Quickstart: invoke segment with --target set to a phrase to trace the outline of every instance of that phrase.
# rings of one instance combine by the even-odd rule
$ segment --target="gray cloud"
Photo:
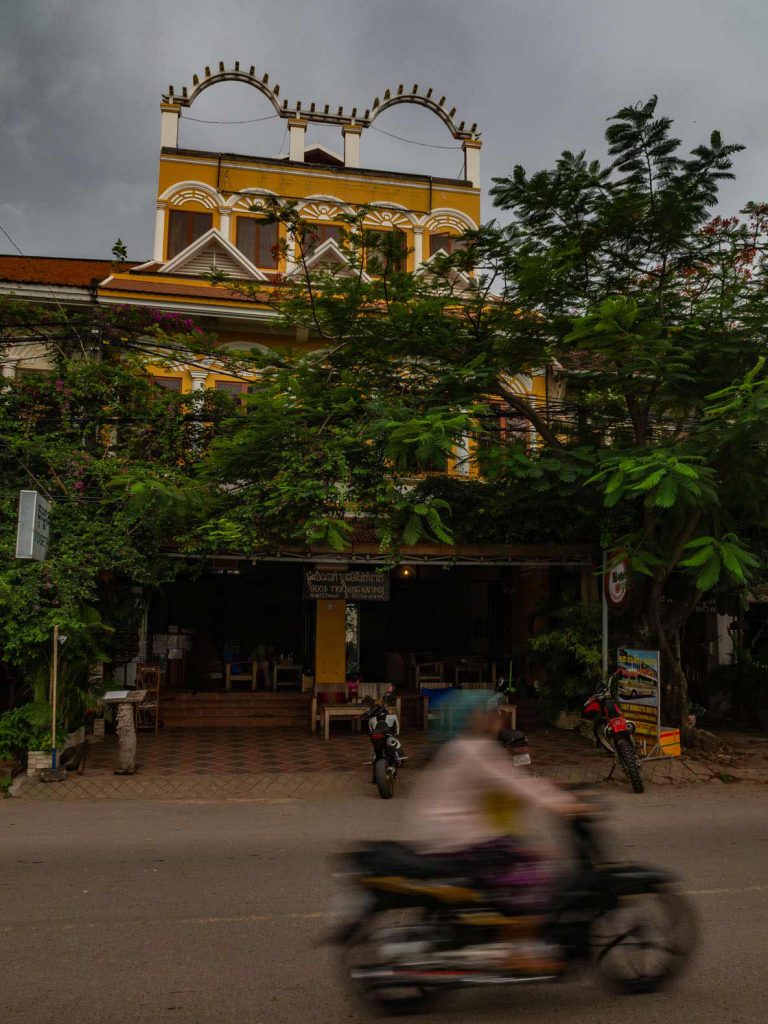
[[[768,27],[768,8],[758,0],[643,0],[473,0],[283,0],[279,3],[227,0],[197,7],[186,0],[131,0],[0,0],[4,30],[0,39],[0,222],[28,254],[107,257],[117,235],[126,240],[131,258],[147,258],[151,248],[159,139],[159,98],[170,82],[180,87],[207,64],[238,59],[268,72],[289,99],[366,106],[387,87],[418,82],[444,92],[461,116],[484,128],[483,170],[486,183],[519,162],[531,169],[550,165],[563,148],[585,148],[602,156],[605,118],[621,106],[656,92],[687,146],[707,138],[712,128],[749,147],[737,160],[738,180],[724,188],[722,210],[733,213],[748,199],[766,199],[763,171],[766,159],[764,43]],[[423,110],[399,107],[383,115],[376,125],[388,132],[450,148],[432,149],[409,145],[372,130],[364,136],[364,164],[456,175],[462,155],[440,123]],[[270,154],[280,151],[286,125],[275,120],[240,126],[182,122],[181,145],[218,150]],[[202,119],[258,118],[272,112],[265,100],[252,90],[232,84],[207,91],[188,113]],[[317,130],[311,138],[338,146],[336,132]],[[0,251],[13,251],[1,238]]]

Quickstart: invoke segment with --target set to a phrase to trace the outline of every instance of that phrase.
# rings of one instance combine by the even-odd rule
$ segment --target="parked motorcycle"
[[[372,770],[372,781],[377,787],[381,799],[391,799],[394,795],[395,782],[398,770],[403,762],[407,759],[403,753],[402,745],[399,739],[399,722],[397,714],[386,705],[386,699],[394,693],[394,687],[389,687],[383,701],[373,706],[364,717],[368,724],[373,753],[371,762]]]
[[[508,916],[465,874],[455,858],[422,856],[402,844],[387,842],[366,844],[346,856],[348,902],[330,939],[342,948],[345,972],[355,989],[370,1002],[389,1012],[412,1012],[425,1009],[440,992],[461,987],[561,980],[581,966],[592,966],[607,984],[624,993],[651,992],[665,986],[683,969],[695,945],[696,929],[692,910],[665,872],[649,867],[611,863],[602,851],[594,821],[584,817],[572,821],[574,855],[570,868],[546,898],[544,908],[538,918]],[[535,969],[514,954],[521,932],[530,935],[532,919],[538,923],[539,947],[549,952]]]
[[[512,730],[505,728],[500,728],[498,735],[498,739],[511,755],[513,765],[517,767],[523,767],[531,765],[531,759],[528,747],[528,738],[526,734],[519,730]]]
[[[627,777],[635,793],[643,793],[644,784],[634,742],[635,725],[625,718],[618,704],[612,695],[611,681],[600,687],[586,702],[581,714],[581,718],[592,723],[596,743],[613,756]]]

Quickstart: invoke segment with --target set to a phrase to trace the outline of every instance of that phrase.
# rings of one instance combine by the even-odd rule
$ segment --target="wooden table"
[[[277,691],[281,685],[285,685],[286,680],[291,688],[300,690],[302,685],[303,665],[298,664],[280,663],[274,663],[273,669],[272,684],[272,690]]]
[[[338,704],[336,705],[324,705],[322,710],[323,738],[326,743],[330,738],[330,725],[331,719],[351,719],[354,725],[354,720],[358,719],[370,709],[370,705],[352,704]]]
[[[353,728],[358,724],[363,715],[369,711],[373,705],[369,704],[339,704],[335,705],[324,705],[322,711],[323,737],[326,742],[330,740],[330,725],[331,719],[350,719],[353,723]],[[394,708],[399,723],[401,718],[401,699],[396,697]]]
[[[499,711],[502,717],[504,723],[504,727],[512,730],[516,729],[516,705],[510,704],[503,704],[499,706]]]

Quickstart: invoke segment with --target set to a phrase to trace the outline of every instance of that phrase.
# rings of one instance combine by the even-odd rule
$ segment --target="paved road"
[[[12,801],[0,802],[0,1020],[9,1024],[129,1024],[290,1024],[361,1021],[359,1006],[348,999],[334,966],[333,952],[319,945],[330,887],[328,855],[354,839],[394,834],[404,801],[381,802],[367,793],[351,800],[210,803],[95,803],[70,805]],[[670,993],[633,998],[608,996],[594,983],[462,993],[448,1000],[440,1016],[421,1019],[473,1024],[510,1020],[544,1024],[590,1024],[609,1017],[631,1024],[661,1021],[685,1024],[756,1024],[765,1020],[768,993],[768,787],[741,786],[666,790],[634,798],[629,794],[613,797],[618,853],[678,869],[699,908],[705,934],[695,968]]]

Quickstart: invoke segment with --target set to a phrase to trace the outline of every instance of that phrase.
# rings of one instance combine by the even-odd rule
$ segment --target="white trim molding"
[[[211,245],[217,245],[224,249],[226,253],[243,271],[246,277],[266,283],[270,279],[260,270],[239,250],[215,228],[211,229],[178,254],[158,272],[162,274],[176,274],[181,273],[184,266]]]

